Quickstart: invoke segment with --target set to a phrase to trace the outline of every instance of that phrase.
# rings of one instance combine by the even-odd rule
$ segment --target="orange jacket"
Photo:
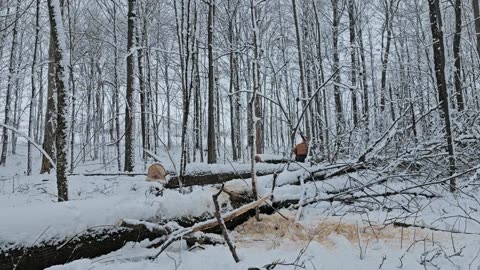
[[[295,146],[293,150],[293,153],[298,156],[299,155],[307,155],[308,153],[308,144],[304,141]]]

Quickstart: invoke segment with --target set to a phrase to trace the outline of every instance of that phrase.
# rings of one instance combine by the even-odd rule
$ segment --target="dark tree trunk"
[[[14,76],[15,68],[16,64],[15,63],[17,43],[17,38],[18,32],[17,27],[17,23],[20,15],[19,14],[20,0],[17,0],[16,4],[15,13],[15,20],[13,28],[13,32],[12,43],[10,54],[9,67],[7,87],[5,102],[4,121],[4,125],[11,125],[10,120],[11,93],[13,85]],[[5,127],[3,127],[2,150],[0,160],[0,165],[6,166],[6,162],[8,147],[8,129]]]
[[[438,95],[441,106],[441,114],[445,122],[445,128],[448,152],[449,154],[449,165],[450,175],[455,174],[455,162],[453,146],[453,141],[449,110],[449,102],[445,74],[445,60],[444,51],[445,53],[443,32],[439,22],[441,22],[439,6],[439,0],[428,0],[429,6],[429,14],[433,43],[432,45],[434,54],[435,73],[437,84]],[[454,177],[450,181],[450,191],[454,192],[456,189],[456,182]]]
[[[134,138],[133,134],[134,122],[134,88],[134,54],[133,50],[134,42],[134,36],[136,16],[135,11],[136,0],[129,0],[128,5],[128,22],[127,45],[127,81],[126,98],[125,121],[125,158],[124,171],[129,172],[133,171],[134,167],[134,148],[133,144]]]
[[[338,4],[339,4],[339,0],[331,0],[333,7],[333,20],[332,24],[333,30],[332,39],[333,37],[333,62],[332,71],[334,74],[334,83],[335,81],[334,89],[335,109],[336,121],[337,141],[336,146],[337,150],[340,145],[340,137],[345,127],[345,122],[343,114],[342,103],[341,95],[339,86],[340,82],[339,61],[340,61],[339,57],[338,44],[339,32],[340,16]]]
[[[353,120],[354,127],[358,127],[358,118],[357,95],[357,91],[356,72],[357,68],[356,61],[356,30],[355,28],[356,24],[355,3],[354,0],[349,0],[349,23],[350,45],[351,67],[351,85],[350,89],[351,93],[352,108]]]
[[[454,64],[454,75],[456,95],[457,107],[458,111],[464,111],[464,100],[462,90],[461,65],[462,65],[461,60],[461,42],[462,20],[462,7],[461,0],[455,0],[455,31],[453,44]]]
[[[39,35],[40,27],[39,28],[40,10],[40,0],[36,0],[36,11],[35,28],[36,26],[35,37],[33,55],[31,70],[31,92],[29,110],[29,116],[28,135],[31,139],[33,137],[34,121],[34,106],[36,98],[35,77],[34,75],[36,66]],[[31,144],[32,143],[28,142],[27,151],[27,175],[31,175],[32,171],[32,161],[31,148]]]
[[[214,20],[215,0],[210,0],[208,4],[209,5],[208,12],[208,132],[207,130],[208,157],[207,159],[208,163],[216,163],[216,144],[215,121],[215,77],[214,73],[213,44]]]
[[[472,1],[472,5],[473,13],[475,21],[475,27],[476,45],[478,57],[480,57],[480,15],[479,0],[470,0]]]
[[[380,109],[382,112],[385,110],[386,102],[385,97],[387,89],[387,73],[390,51],[391,46],[392,34],[391,23],[393,15],[391,11],[393,3],[393,0],[389,1],[390,2],[385,1],[385,30],[387,34],[385,47],[382,53],[382,70],[381,74],[380,105]]]
[[[44,131],[43,142],[42,147],[49,156],[53,158],[55,157],[55,136],[56,122],[55,115],[56,111],[54,95],[55,90],[55,74],[54,51],[54,43],[52,39],[52,28],[50,31],[49,51],[48,52],[49,61],[47,75],[48,79],[47,92],[47,105],[45,117]],[[40,171],[41,174],[46,173],[50,173],[51,165],[48,159],[44,156],[42,156],[42,163]]]
[[[57,169],[56,171],[57,177],[58,201],[68,201],[68,188],[66,171],[67,169],[67,144],[66,140],[67,136],[67,105],[68,77],[67,72],[68,66],[64,63],[67,63],[66,54],[65,31],[64,33],[61,11],[61,6],[58,0],[48,0],[50,26],[53,30],[51,31],[53,44],[54,44],[54,55],[56,68],[55,71],[55,82],[57,93],[57,115],[56,113],[57,124],[55,140],[57,164]]]

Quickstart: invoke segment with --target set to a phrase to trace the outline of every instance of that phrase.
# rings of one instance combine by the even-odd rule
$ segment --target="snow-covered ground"
[[[437,195],[435,199],[399,195],[378,198],[381,207],[371,207],[371,202],[359,201],[351,204],[325,200],[304,207],[297,223],[297,209],[284,209],[280,211],[288,220],[277,214],[262,217],[262,221],[258,222],[253,219],[235,229],[232,233],[241,261],[235,264],[227,246],[207,246],[189,251],[183,241],[178,241],[153,261],[148,258],[158,253],[157,249],[149,249],[149,240],[138,243],[127,243],[121,250],[93,259],[84,259],[49,268],[57,270],[114,269],[242,269],[254,268],[267,269],[269,264],[277,263],[276,269],[476,269],[480,266],[480,204],[477,199],[479,194],[473,185],[468,188],[468,192],[458,193],[454,196],[445,191],[445,186],[431,187],[428,195]],[[0,169],[0,250],[14,246],[27,246],[39,243],[46,239],[62,241],[90,228],[98,226],[111,226],[126,218],[145,220],[154,217],[169,219],[186,215],[201,215],[204,208],[213,213],[212,194],[215,187],[196,187],[190,194],[181,194],[175,190],[166,190],[160,198],[148,192],[153,184],[145,181],[145,176],[94,176],[74,175],[69,177],[69,190],[71,202],[57,203],[55,175],[40,175],[24,176],[24,148],[22,144],[19,148],[20,155],[10,156],[6,167]],[[332,191],[357,185],[362,185],[381,180],[376,174],[354,173],[318,182],[308,182],[303,186],[290,184],[303,175],[296,170],[299,166],[291,165],[277,176],[273,202],[297,199],[328,198]],[[248,169],[249,164],[228,163],[208,166],[197,163],[189,166],[189,172],[215,171],[219,172],[234,169]],[[412,181],[389,181],[388,185],[377,185],[367,189],[369,194],[392,192],[408,188]],[[76,169],[77,173],[114,171],[114,164],[107,166],[93,162],[87,162]],[[259,177],[259,190],[262,195],[270,192],[273,180],[272,176]],[[239,179],[229,183],[226,187],[249,188],[251,179]],[[394,221],[417,225],[437,230],[414,227],[402,228],[391,225]],[[161,156],[168,170],[175,170],[166,154]],[[34,167],[38,172],[40,158],[36,152]],[[136,172],[143,172],[144,164],[138,162]],[[412,188],[411,192],[428,194],[423,190]],[[261,164],[264,168],[283,165]],[[313,171],[324,165],[306,168]],[[365,195],[365,191],[358,191],[355,196]]]

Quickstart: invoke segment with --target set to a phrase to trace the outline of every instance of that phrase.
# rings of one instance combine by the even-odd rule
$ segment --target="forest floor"
[[[206,246],[189,250],[183,241],[177,241],[152,262],[149,258],[157,253],[158,249],[146,248],[152,243],[147,239],[139,243],[129,242],[120,250],[92,259],[83,259],[48,268],[57,270],[114,269],[197,269],[272,269],[274,263],[278,269],[480,269],[480,204],[477,199],[480,194],[476,186],[465,185],[463,191],[453,195],[445,190],[445,186],[440,185],[429,189],[435,198],[418,196],[414,198],[398,195],[378,199],[383,207],[374,207],[360,199],[352,204],[339,201],[323,201],[306,205],[298,218],[298,210],[293,208],[279,210],[283,214],[261,215],[261,222],[252,218],[236,228],[231,234],[236,244],[240,262],[235,263],[226,245]],[[191,193],[182,194],[175,190],[165,190],[163,196],[157,197],[149,192],[152,184],[145,181],[145,176],[95,176],[73,175],[69,177],[70,202],[57,203],[55,176],[35,173],[31,176],[24,176],[25,162],[24,146],[20,145],[18,154],[10,157],[7,167],[0,170],[0,251],[5,247],[34,245],[46,239],[65,240],[89,228],[100,226],[112,226],[124,218],[144,220],[161,213],[162,218],[201,214],[202,209],[213,209],[211,197],[216,188],[211,186],[194,187]],[[375,173],[369,171],[342,175],[320,182],[309,182],[302,186],[285,184],[275,189],[274,198],[279,201],[302,197],[310,198],[341,189],[350,184],[353,180],[368,184]],[[106,167],[98,162],[79,162],[75,173],[110,172],[116,171],[113,164]],[[271,187],[271,176],[259,177],[260,193],[265,195]],[[248,167],[248,164],[227,163],[208,167],[222,172],[230,167]],[[408,186],[403,180],[388,184],[388,190],[400,190]],[[367,191],[358,191],[358,196],[371,192],[386,191],[386,186],[374,186]],[[186,171],[200,171],[208,165],[191,164]],[[279,175],[279,184],[294,173],[287,170]],[[173,170],[173,164],[166,155],[159,158],[164,159],[167,170]],[[405,227],[394,226],[394,221],[417,226]],[[145,172],[145,165],[140,163],[136,167],[136,172]],[[39,157],[36,153],[34,168],[39,168]],[[247,184],[249,178],[232,183]],[[286,165],[261,164],[260,167]]]

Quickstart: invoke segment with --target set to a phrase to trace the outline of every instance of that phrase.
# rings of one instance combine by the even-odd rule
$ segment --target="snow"
[[[55,270],[100,269],[244,269],[263,266],[276,262],[304,264],[305,269],[379,269],[380,264],[382,269],[423,269],[422,260],[430,270],[436,265],[444,269],[476,269],[480,264],[477,254],[480,240],[479,205],[475,197],[465,195],[478,193],[475,184],[464,188],[465,194],[450,195],[447,186],[436,185],[429,187],[430,193],[419,188],[408,191],[437,195],[437,198],[394,196],[377,199],[383,201],[382,207],[360,202],[349,204],[326,200],[304,206],[301,214],[294,208],[280,212],[290,220],[285,222],[280,215],[264,216],[262,222],[240,225],[231,233],[241,260],[237,265],[225,244],[189,250],[184,242],[178,241],[173,244],[153,262],[149,258],[157,253],[158,249],[147,249],[152,242],[146,240],[139,243],[128,243],[121,249],[97,258],[77,260],[69,263],[50,267]],[[132,222],[138,220],[154,222],[158,220],[168,221],[185,215],[200,216],[206,208],[208,213],[212,215],[214,207],[211,195],[218,189],[214,187],[194,188],[190,194],[182,194],[175,190],[163,190],[163,196],[157,197],[149,192],[159,185],[145,181],[145,176],[69,176],[70,202],[56,203],[55,175],[43,175],[23,176],[24,144],[20,144],[19,155],[11,157],[0,177],[0,250],[22,246],[40,245],[42,241],[61,242],[72,238],[90,228],[114,229],[116,224],[124,218]],[[279,169],[272,200],[274,203],[302,198],[306,201],[321,198],[338,198],[338,194],[331,193],[349,189],[357,189],[353,194],[345,193],[341,196],[373,194],[403,190],[421,181],[414,176],[404,173],[390,178],[373,171],[362,171],[315,182],[305,182],[302,187],[298,180],[311,175],[296,164],[259,164],[258,169]],[[194,163],[187,166],[188,173],[227,172],[234,168],[239,171],[249,171],[250,164],[231,163],[210,165]],[[258,176],[258,191],[260,197],[272,192],[273,175]],[[335,172],[339,165],[318,164],[312,167],[304,163],[305,170],[321,174]],[[251,179],[237,179],[227,182],[226,189],[251,190]],[[112,171],[114,166],[106,168],[87,160],[76,172],[97,171]],[[403,229],[390,225],[394,220],[431,229],[412,227]],[[371,224],[383,227],[378,232],[378,239],[367,231]],[[471,167],[472,172],[464,180],[474,184],[477,168]],[[40,156],[37,150],[33,159],[35,168],[39,166]],[[228,195],[222,194],[219,199],[221,204],[225,203]],[[274,269],[294,269],[294,266],[279,266]],[[137,172],[141,172],[143,164],[136,164]],[[404,211],[401,206],[410,208],[413,213]],[[364,259],[360,259],[360,245],[363,250]],[[316,239],[309,241],[310,235],[315,235]],[[166,168],[172,168],[172,164],[166,163]],[[305,253],[296,259],[304,248]],[[368,212],[363,206],[372,207]],[[409,181],[397,181],[406,177]],[[336,226],[345,228],[337,231]],[[174,155],[174,162],[179,158]]]
[[[104,226],[106,227],[113,226],[123,219],[156,220],[169,220],[177,217],[188,216],[199,216],[203,214],[203,209],[209,209],[212,214],[214,210],[213,203],[211,198],[212,190],[196,190],[190,194],[184,195],[174,191],[166,190],[163,197],[147,196],[143,194],[147,189],[143,188],[130,195],[119,195],[106,198],[96,198],[85,200],[80,200],[58,203],[28,205],[2,208],[2,219],[0,223],[0,249],[5,247],[5,243],[9,247],[18,245],[29,246],[34,238],[38,244],[45,240],[53,239],[60,241],[70,238],[92,227]],[[192,204],[198,207],[191,208]]]
[[[441,269],[468,269],[470,263],[473,270],[480,265],[478,260],[471,260],[478,251],[478,245],[479,237],[468,238],[461,236],[450,237],[447,233],[436,233],[433,242],[428,240],[425,245],[422,240],[431,235],[429,231],[404,229],[403,247],[400,247],[400,235],[393,235],[392,238],[386,237],[368,241],[363,243],[364,251],[364,259],[360,260],[360,252],[357,240],[352,240],[342,232],[337,233],[333,232],[326,236],[325,242],[309,241],[293,241],[285,238],[268,239],[270,235],[263,235],[264,241],[256,239],[237,239],[237,251],[241,260],[236,265],[226,246],[207,246],[204,250],[198,249],[188,251],[185,244],[177,243],[168,248],[166,252],[153,261],[146,259],[156,253],[156,249],[147,249],[148,241],[144,241],[140,244],[129,243],[122,249],[107,255],[93,259],[82,259],[65,265],[50,267],[49,270],[69,270],[92,269],[106,270],[115,269],[125,270],[130,269],[200,269],[239,269],[243,270],[255,267],[259,268],[275,262],[290,264],[295,262],[299,265],[304,265],[306,269],[378,269],[381,264],[383,269],[425,269],[419,262],[423,259],[429,259],[439,252],[438,258],[427,264],[427,269],[433,269],[433,264],[441,266]],[[463,257],[454,255],[462,247],[458,247],[456,251],[440,242],[446,240],[461,241],[466,245],[462,252]],[[279,266],[274,269],[294,269],[294,266]],[[351,226],[357,227],[352,221]]]

